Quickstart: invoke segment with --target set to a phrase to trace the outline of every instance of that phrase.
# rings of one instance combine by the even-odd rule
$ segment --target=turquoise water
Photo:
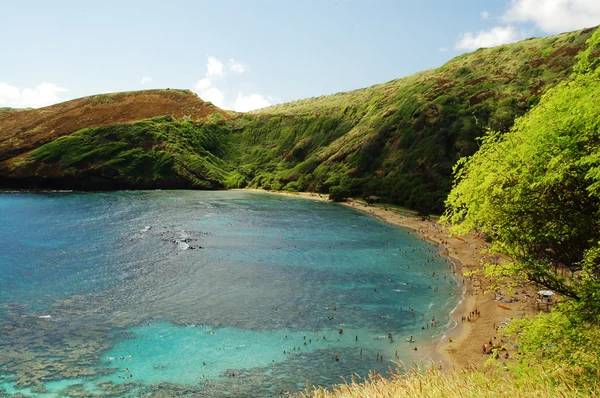
[[[189,394],[196,396],[276,396],[282,391],[302,391],[307,383],[329,386],[357,373],[365,376],[371,371],[385,373],[394,361],[412,361],[413,347],[432,342],[442,334],[448,322],[448,314],[461,296],[449,262],[439,256],[435,247],[404,230],[335,204],[250,192],[153,191],[101,193],[8,193],[0,195],[0,389],[6,395],[19,392],[33,396],[141,396]],[[437,327],[429,322],[435,316]],[[405,341],[414,335],[415,343]]]

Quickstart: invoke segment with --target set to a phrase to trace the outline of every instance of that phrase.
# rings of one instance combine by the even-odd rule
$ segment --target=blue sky
[[[543,36],[600,24],[600,0],[432,0],[426,1],[348,0],[162,1],[112,0],[96,1],[21,0],[2,2],[0,18],[0,106],[39,107],[66,100],[99,93],[169,87],[189,89],[224,108],[244,111],[262,106],[361,88],[439,66],[456,55],[482,47],[488,47],[535,36]]]

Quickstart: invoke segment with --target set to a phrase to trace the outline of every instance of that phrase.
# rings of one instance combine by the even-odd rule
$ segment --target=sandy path
[[[419,356],[428,356],[436,362],[441,361],[443,365],[459,368],[467,368],[473,366],[481,367],[491,356],[483,353],[483,344],[489,345],[490,340],[494,345],[501,345],[502,329],[505,323],[526,313],[531,315],[535,313],[535,298],[525,297],[525,292],[532,297],[534,289],[527,287],[512,296],[507,295],[499,296],[488,288],[491,283],[482,275],[481,262],[485,257],[480,253],[486,246],[485,242],[474,234],[464,237],[449,237],[449,231],[433,221],[426,221],[419,217],[404,214],[396,209],[381,205],[368,205],[353,199],[339,204],[370,214],[386,222],[415,230],[421,237],[439,246],[441,254],[449,257],[456,265],[456,276],[464,291],[464,298],[451,315],[452,325],[446,333],[447,337],[432,347],[420,347]],[[273,192],[273,193],[316,200],[328,201],[327,196],[310,193],[291,193]],[[479,315],[472,314],[477,310]],[[511,297],[519,301],[511,301]],[[261,192],[269,191],[255,190]]]

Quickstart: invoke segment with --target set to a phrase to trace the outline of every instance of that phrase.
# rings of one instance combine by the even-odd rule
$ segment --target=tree
[[[454,224],[453,233],[464,233],[471,230],[477,230],[489,235],[493,241],[492,248],[508,255],[514,260],[510,270],[574,300],[582,314],[596,320],[600,319],[600,110],[597,103],[600,96],[600,68],[590,54],[600,45],[600,29],[588,41],[588,49],[581,53],[572,78],[549,91],[529,113],[517,121],[509,133],[504,134],[489,132],[482,142],[481,148],[475,155],[460,162],[455,168],[455,183],[447,201],[447,211],[442,219]]]
[[[330,189],[329,198],[331,200],[335,202],[342,202],[346,200],[350,195],[350,191],[345,188],[341,186],[335,186]]]

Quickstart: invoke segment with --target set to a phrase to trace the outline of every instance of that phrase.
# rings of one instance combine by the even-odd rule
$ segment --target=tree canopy
[[[517,120],[513,128],[506,135],[491,131],[483,138],[481,147],[478,152],[458,163],[455,169],[455,182],[447,201],[447,210],[443,219],[454,224],[453,233],[461,233],[476,230],[488,235],[493,242],[492,248],[510,256],[514,261],[508,268],[516,275],[526,275],[529,279],[572,299],[579,314],[591,320],[600,320],[600,105],[600,69],[596,58],[591,57],[600,45],[600,31],[596,31],[588,41],[588,48],[580,53],[578,62],[571,78],[549,91],[529,113]]]

